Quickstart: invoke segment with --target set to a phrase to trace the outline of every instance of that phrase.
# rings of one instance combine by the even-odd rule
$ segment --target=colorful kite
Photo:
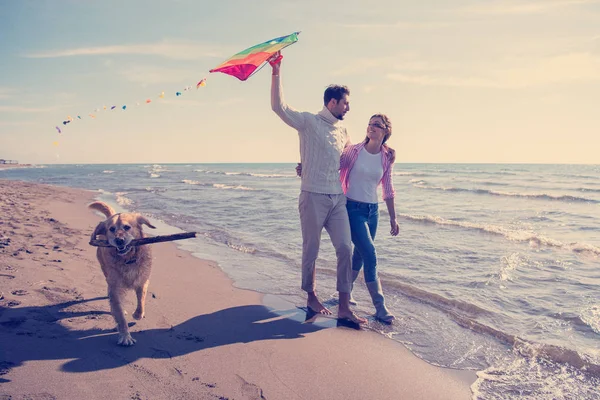
[[[60,128],[57,126],[55,127],[59,134],[62,133]]]
[[[235,77],[243,81],[249,78],[254,72],[262,67],[273,54],[298,41],[298,34],[301,32],[296,32],[289,35],[273,39],[263,43],[256,45],[236,54],[215,68],[210,70],[210,72],[221,72]]]
[[[202,87],[206,86],[206,78],[204,78],[200,80],[196,85],[196,89],[197,89],[202,86]]]

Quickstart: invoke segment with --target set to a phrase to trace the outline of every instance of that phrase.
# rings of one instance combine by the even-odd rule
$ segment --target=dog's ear
[[[151,224],[148,219],[141,215],[137,215],[137,223],[140,227],[143,224],[153,229],[156,229],[156,227]]]
[[[98,223],[98,224],[95,229],[91,236],[91,240],[95,240],[97,235],[106,235],[106,227],[103,220],[103,222]]]

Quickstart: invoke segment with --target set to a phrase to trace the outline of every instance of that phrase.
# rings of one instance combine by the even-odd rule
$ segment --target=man
[[[322,229],[326,229],[336,250],[337,262],[337,289],[339,293],[339,301],[338,318],[348,320],[355,323],[366,323],[366,319],[359,317],[350,310],[349,302],[352,283],[351,261],[352,255],[352,247],[350,227],[346,207],[346,199],[343,193],[339,177],[340,156],[343,150],[350,142],[347,132],[340,122],[350,109],[348,88],[344,86],[330,85],[324,93],[324,108],[318,113],[298,112],[284,103],[280,77],[281,56],[278,52],[270,61],[272,69],[271,105],[274,112],[287,124],[298,131],[300,142],[300,155],[303,168],[301,179],[301,193],[299,199],[299,209],[303,241],[302,264],[302,289],[308,293],[307,307],[317,313],[332,314],[316,296],[315,273],[315,264],[318,254]]]

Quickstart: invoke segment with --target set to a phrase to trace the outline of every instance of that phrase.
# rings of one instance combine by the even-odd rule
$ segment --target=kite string
[[[255,74],[263,68],[268,62],[266,61],[264,61],[257,69],[250,74],[246,80],[253,76]]]

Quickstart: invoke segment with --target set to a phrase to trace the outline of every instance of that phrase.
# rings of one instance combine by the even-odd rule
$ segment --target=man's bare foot
[[[343,319],[358,324],[365,324],[367,323],[367,319],[358,316],[358,315],[351,311],[338,311],[338,319]]]
[[[308,309],[309,308],[316,313],[326,315],[332,315],[332,312],[324,306],[323,305],[319,300],[314,292],[308,294],[307,305]]]

